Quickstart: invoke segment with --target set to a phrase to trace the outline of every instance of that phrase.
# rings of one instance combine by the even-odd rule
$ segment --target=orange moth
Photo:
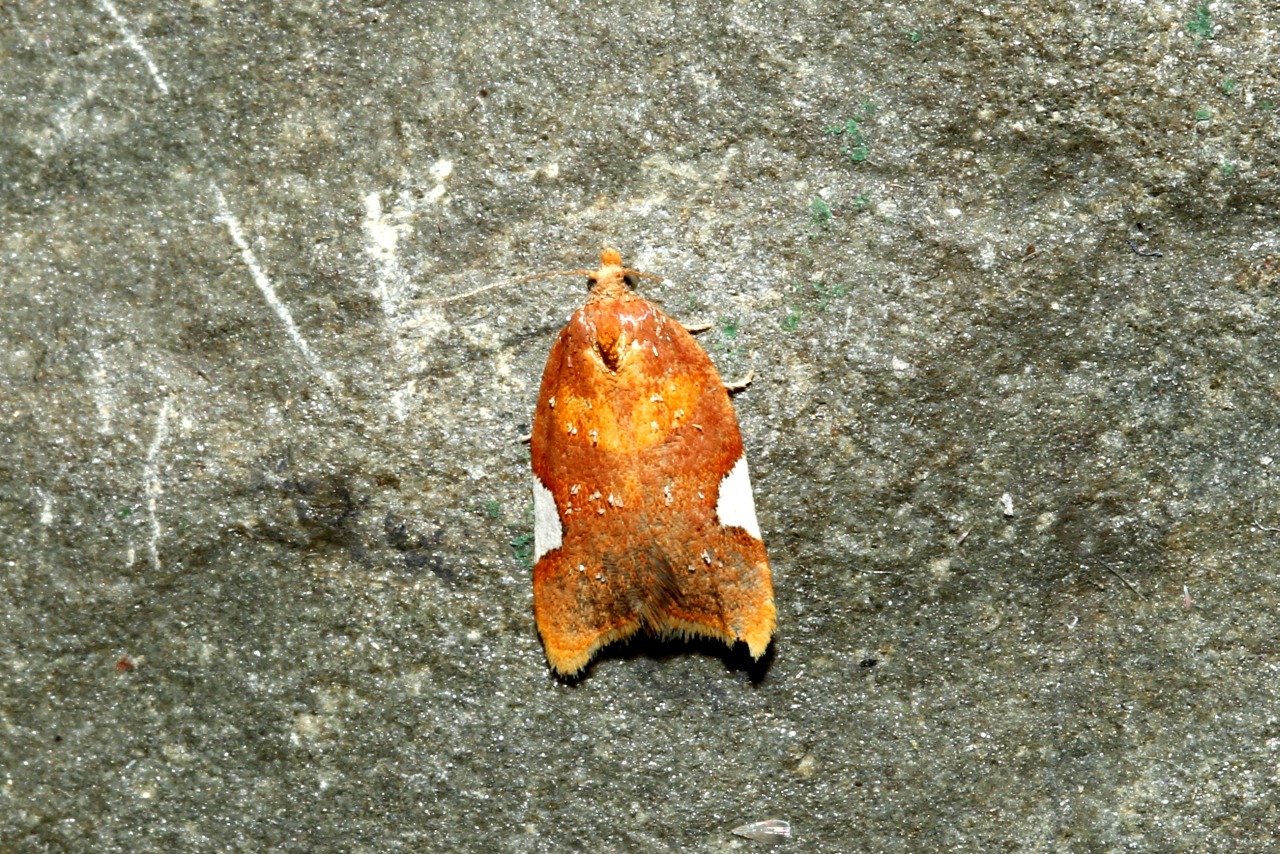
[[[559,334],[546,362],[530,440],[535,512],[534,611],[550,667],[565,677],[580,672],[599,648],[644,629],[661,636],[706,636],[732,644],[742,640],[757,660],[767,650],[776,623],[770,570],[756,515],[743,444],[727,391],[710,359],[685,327],[633,292],[635,277],[648,275],[624,268],[617,251],[605,250],[599,271],[585,271],[592,288],[588,299]]]

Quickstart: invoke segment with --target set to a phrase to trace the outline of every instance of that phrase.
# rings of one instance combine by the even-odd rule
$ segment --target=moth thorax
[[[620,366],[624,354],[625,342],[622,328],[616,315],[607,315],[597,319],[595,348],[606,368],[611,372],[617,372]]]

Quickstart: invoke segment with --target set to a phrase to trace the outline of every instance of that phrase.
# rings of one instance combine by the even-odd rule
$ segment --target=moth
[[[605,250],[597,271],[573,271],[587,275],[591,294],[558,335],[545,366],[530,439],[535,517],[534,613],[548,662],[556,673],[569,677],[581,671],[600,648],[644,630],[660,636],[705,636],[732,645],[742,640],[757,660],[769,647],[776,621],[771,572],[758,521],[739,427],[725,386],[706,352],[686,328],[633,291],[638,277],[658,278],[625,268],[617,251]]]

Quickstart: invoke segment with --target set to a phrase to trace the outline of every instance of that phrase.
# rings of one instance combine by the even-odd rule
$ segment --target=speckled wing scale
[[[632,292],[633,271],[623,268],[619,254],[608,249],[594,274],[589,298],[560,333],[546,363],[530,441],[534,478],[535,524],[534,608],[537,623],[551,668],[563,675],[579,673],[599,648],[645,629],[660,635],[707,636],[731,644],[743,640],[758,659],[770,644],[775,622],[771,575],[757,520],[741,436],[729,398],[710,359],[684,327]]]

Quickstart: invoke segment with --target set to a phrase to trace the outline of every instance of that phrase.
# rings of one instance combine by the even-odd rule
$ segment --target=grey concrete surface
[[[729,851],[761,847],[729,832],[749,820],[789,819],[796,851],[1263,851],[1280,823],[1278,292],[1280,288],[1280,12],[1272,2],[804,3],[190,3],[101,0],[0,4],[0,849],[7,851]],[[510,276],[593,265],[604,245],[667,281],[644,288],[678,318],[715,324],[702,339],[726,377],[756,369],[757,381],[736,399],[775,573],[780,624],[764,664],[713,644],[641,642],[610,651],[573,685],[550,678],[534,627],[526,553],[531,517],[525,433],[551,338],[585,293],[580,279],[542,279],[440,303]]]

